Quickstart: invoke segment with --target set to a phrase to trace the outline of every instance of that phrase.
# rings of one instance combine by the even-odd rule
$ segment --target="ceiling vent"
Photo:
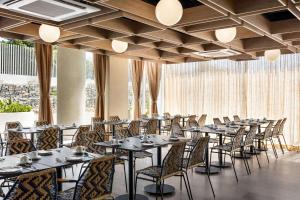
[[[223,49],[219,50],[215,50],[209,51],[198,52],[194,53],[194,54],[205,57],[214,58],[228,57],[241,54],[240,52],[230,49]]]
[[[20,13],[42,18],[59,22],[65,20],[73,18],[95,12],[101,10],[91,6],[77,1],[71,0],[0,0],[0,7],[13,11],[19,12]]]

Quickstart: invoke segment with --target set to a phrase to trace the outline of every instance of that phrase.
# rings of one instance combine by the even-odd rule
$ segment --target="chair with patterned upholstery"
[[[162,127],[162,132],[167,132],[165,133],[169,134],[171,130],[171,122],[172,122],[170,113],[166,112],[164,114],[163,112],[164,121],[163,121],[164,123]]]
[[[157,132],[156,133],[157,129],[158,121],[157,119],[149,119],[146,125],[144,134],[148,135],[152,134],[156,134]]]
[[[71,145],[72,147],[79,146],[86,146],[86,133],[90,131],[91,126],[89,125],[80,125],[77,130],[73,136]]]
[[[220,119],[218,118],[213,118],[214,125],[222,125],[222,123]]]
[[[207,114],[202,114],[200,118],[198,119],[198,123],[199,127],[204,127],[205,125],[206,120],[207,116]]]
[[[230,156],[233,168],[235,174],[236,180],[238,183],[238,179],[235,166],[235,160],[234,162],[236,152],[241,152],[243,145],[243,138],[245,131],[245,127],[240,127],[242,128],[239,128],[236,134],[232,139],[230,143],[227,143],[222,145],[218,145],[211,148],[210,158],[213,158],[212,157],[212,153],[218,153],[219,155],[220,151],[225,157],[226,155]],[[245,167],[248,175],[250,174],[249,171],[248,166],[249,166],[248,162],[245,157],[245,155],[246,154],[242,153],[242,158],[244,162]],[[211,160],[213,159],[209,159],[211,164]]]
[[[105,141],[108,140],[109,140],[109,135],[106,135],[105,126],[106,125],[99,123],[103,121],[103,119],[99,117],[93,117],[92,120],[92,130],[93,130],[102,135],[103,135]]]
[[[170,149],[165,157],[161,166],[152,166],[139,170],[136,173],[135,186],[136,187],[137,187],[137,183],[139,179],[140,179],[153,182],[153,178],[154,180],[157,188],[160,188],[160,192],[161,198],[163,198],[162,189],[164,185],[164,180],[171,177],[176,176],[182,176],[184,179],[185,184],[189,199],[191,199],[190,192],[188,188],[189,183],[186,179],[185,173],[182,169],[182,161],[184,153],[184,151],[186,143],[184,142],[176,142],[178,143],[174,143]]]
[[[191,115],[187,118],[189,119],[186,121],[186,128],[194,127],[198,127],[199,126],[196,120],[196,115]]]
[[[183,131],[181,126],[179,122],[177,121],[179,120],[174,120],[172,121],[171,130],[171,136],[175,137],[179,136],[180,137],[185,137],[184,131]]]
[[[239,116],[237,115],[233,115],[234,121],[237,122],[241,121]]]
[[[136,136],[140,135],[140,121],[138,120],[132,120],[129,124],[128,126],[128,130],[131,136],[134,137],[132,136]]]
[[[59,130],[58,128],[50,127],[45,129],[38,135],[37,140],[37,149],[40,150],[46,150],[58,148],[58,136]]]
[[[199,138],[195,145],[193,147],[188,157],[183,159],[183,168],[186,174],[187,178],[189,178],[188,177],[187,173],[188,169],[193,169],[193,168],[201,166],[202,167],[206,167],[205,156],[206,149],[209,143],[209,137],[203,137]],[[214,191],[210,178],[210,173],[208,172],[207,174],[210,185],[214,197],[215,199],[215,195]],[[190,189],[190,193],[192,197],[192,192]]]
[[[21,123],[18,121],[14,121],[16,122],[6,122],[5,126],[5,130],[11,129],[15,129],[19,127],[22,127]]]
[[[114,172],[114,162],[115,156],[105,156],[100,158],[94,159],[92,160],[84,171],[79,177],[75,187],[62,192],[58,194],[58,200],[80,200],[97,199],[101,199],[112,198],[112,187]]]
[[[24,134],[22,132],[10,131],[10,129],[7,133],[7,142],[13,141],[14,140],[25,139],[24,136]]]
[[[22,127],[21,123],[18,121],[14,121],[16,122],[6,122],[5,127],[6,136],[5,134],[6,141],[8,141],[18,139],[24,139],[24,136],[22,132],[18,132],[8,130],[10,129],[17,129],[19,127],[23,128]]]
[[[6,154],[7,155],[13,155],[18,154],[31,152],[36,150],[34,146],[30,140],[24,139],[21,139],[17,140],[13,140],[7,143]]]
[[[280,130],[280,126],[282,121],[282,119],[281,119],[277,120],[277,121],[273,127],[272,131],[272,135],[273,136],[269,137],[269,141],[271,142],[272,147],[275,154],[275,157],[278,158],[278,156],[277,152],[273,138],[277,136]],[[281,146],[281,142],[279,138],[278,142],[279,141],[280,146]],[[282,151],[284,154],[283,150],[282,148]]]
[[[277,132],[276,130],[276,134],[273,134],[273,136],[276,140],[277,139],[283,154],[284,154],[284,152],[282,144],[280,138],[281,135],[283,139],[287,150],[289,150],[288,147],[287,142],[286,144],[286,140],[284,136],[284,126],[286,122],[287,118],[284,118],[281,122],[280,126],[278,130]]]
[[[116,115],[112,115],[114,116],[109,116],[109,121],[116,122],[121,121],[120,117]],[[112,133],[113,129],[113,125],[109,125],[109,132]],[[120,124],[121,125],[115,125],[115,130],[119,128],[120,128],[124,127]]]
[[[50,169],[44,170],[37,172],[29,173],[21,175],[17,177],[16,181],[4,199],[7,200],[35,200],[39,199],[43,200],[50,199],[52,200],[57,199],[57,187],[56,170],[52,168]]]
[[[45,120],[40,120],[42,121],[36,121],[35,124],[36,127],[47,126],[51,124],[49,122]]]
[[[225,117],[223,117],[224,123],[227,123],[231,122],[230,118],[227,116]]]

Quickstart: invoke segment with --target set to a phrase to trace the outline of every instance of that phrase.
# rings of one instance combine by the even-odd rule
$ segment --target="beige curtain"
[[[158,113],[157,104],[157,99],[159,94],[161,75],[161,64],[153,62],[148,62],[145,64],[147,68],[147,72],[149,83],[149,89],[152,103],[151,104],[151,113]]]
[[[141,86],[143,78],[144,61],[134,60],[132,60],[131,63],[132,81],[133,92],[134,98],[134,119],[138,119],[140,117],[141,113],[141,105],[140,101],[141,93]]]
[[[52,124],[53,120],[50,97],[51,78],[52,66],[52,46],[49,44],[44,44],[36,43],[35,46],[36,61],[37,65],[37,70],[39,82],[40,91],[39,112],[39,121],[46,121]]]
[[[235,62],[228,60],[223,60],[203,62],[168,65],[163,67],[163,75],[164,89],[163,93],[164,105],[164,110],[173,114],[181,113],[184,114],[199,114],[208,113],[208,123],[211,123],[213,117],[218,117],[229,116],[232,120],[232,115],[237,114],[244,118],[261,118],[266,117],[270,119],[277,119],[287,117],[287,121],[284,131],[287,141],[291,145],[297,145],[300,141],[300,54],[292,54],[290,55],[283,55],[278,61],[271,63],[262,58],[258,60],[252,61]]]
[[[105,115],[105,95],[106,77],[106,73],[109,66],[109,57],[105,55],[95,54],[93,55],[94,61],[94,72],[95,82],[97,94],[96,98],[95,117],[99,117],[102,119],[104,119]]]

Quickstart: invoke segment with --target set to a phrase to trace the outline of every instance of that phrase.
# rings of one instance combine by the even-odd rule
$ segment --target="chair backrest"
[[[156,134],[157,127],[158,123],[158,120],[156,119],[149,119],[146,125],[145,135],[146,134]]]
[[[241,148],[242,146],[243,138],[245,131],[245,127],[240,127],[237,131],[236,135],[233,137],[232,142],[232,151],[235,151]]]
[[[5,130],[18,128],[19,126],[22,127],[21,123],[18,121],[14,121],[16,122],[6,122],[5,126]]]
[[[280,126],[279,130],[279,134],[283,134],[284,128],[284,126],[286,122],[287,118],[284,118],[281,123]]]
[[[198,121],[198,122],[199,127],[204,127],[205,125],[206,120],[207,116],[207,114],[202,114]]]
[[[228,117],[223,117],[224,122],[226,123],[231,122],[230,118]]]
[[[45,129],[38,135],[37,142],[37,149],[42,150],[46,150],[58,148],[58,134],[59,130],[58,128],[50,127]]]
[[[151,116],[154,117],[159,117],[159,114],[157,113],[152,113]]]
[[[98,122],[102,122],[103,120],[99,117],[93,117],[92,120],[92,130],[96,131],[98,134],[104,135],[105,133],[105,128],[104,124],[96,123]]]
[[[182,161],[184,153],[186,143],[184,142],[176,142],[178,143],[174,143],[168,152],[163,161],[162,165],[161,176],[162,178],[166,178],[174,175],[182,170]]]
[[[196,115],[190,115],[188,118],[187,123],[186,121],[187,127],[198,127],[199,126],[196,120]]]
[[[199,139],[198,140],[194,146],[190,154],[189,154],[187,166],[185,167],[190,168],[200,165],[198,164],[203,164],[205,160],[205,154],[206,148],[209,142],[209,137],[203,137]]]
[[[49,199],[57,199],[57,185],[56,170],[53,168],[45,170],[44,170],[37,172],[29,173],[22,175],[18,176],[16,181],[4,199],[7,200],[16,200],[39,199],[44,200]]]
[[[20,139],[18,140],[14,140],[7,143],[6,154],[7,155],[13,155],[18,154],[31,152],[36,150],[34,146],[30,140],[24,139]]]
[[[218,118],[213,118],[213,121],[215,125],[222,125],[222,123],[220,119]]]
[[[72,139],[72,146],[86,146],[86,134],[89,130],[90,131],[91,126],[89,125],[80,125],[74,135]]]
[[[184,137],[184,131],[183,133],[182,128],[179,122],[175,121],[172,121],[171,130],[171,135],[173,136],[177,136]]]
[[[273,131],[272,135],[273,133],[273,136],[279,135],[281,122],[282,122],[282,119],[278,119],[280,120],[277,120],[276,124],[274,126],[272,131]]]
[[[99,142],[103,142],[104,140],[104,138],[99,134],[95,131],[90,131],[86,133],[85,132],[86,141],[86,145],[85,145],[87,149],[86,150],[91,153],[100,154],[104,155],[106,153],[106,149],[105,148],[101,146],[95,145],[95,143]]]
[[[166,126],[171,126],[171,118],[170,120],[171,116],[169,112],[164,112],[166,113],[163,113],[164,118],[166,118],[165,122],[164,120]]]
[[[240,117],[237,115],[233,115],[234,121],[240,121]]]
[[[130,137],[129,130],[126,128],[120,128],[115,131],[115,135],[116,139],[124,139],[128,137]]]
[[[129,123],[128,128],[129,132],[131,136],[138,136],[140,133],[140,121],[138,120],[133,120]]]
[[[79,178],[76,184],[75,189],[73,200],[77,200],[100,199],[112,193],[112,186],[114,171],[114,162],[115,156],[106,156],[104,157],[98,158],[91,161],[88,166]]]
[[[47,121],[43,120],[44,121],[36,121],[35,123],[36,127],[48,125],[49,125],[51,124]]]
[[[250,129],[245,138],[244,142],[244,146],[254,145],[253,144],[256,133],[258,129],[258,126],[256,125],[252,125],[251,124]]]
[[[269,138],[273,136],[272,128],[274,123],[274,121],[270,121],[266,128],[265,127],[264,135],[264,139],[265,139]]]
[[[17,140],[24,139],[24,136],[22,132],[8,131],[7,134],[7,142],[14,141],[12,140]]]
[[[175,115],[173,119],[172,118],[172,123],[180,123],[181,119],[181,116],[179,115]]]

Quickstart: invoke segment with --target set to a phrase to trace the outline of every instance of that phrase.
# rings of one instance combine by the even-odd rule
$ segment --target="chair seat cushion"
[[[137,171],[136,173],[138,174],[142,174],[150,177],[156,178],[160,177],[161,173],[161,167],[159,166],[152,166],[145,168]]]
[[[74,195],[75,188],[70,188],[70,189],[63,191],[59,193],[58,194],[57,199],[60,200],[72,200]]]

